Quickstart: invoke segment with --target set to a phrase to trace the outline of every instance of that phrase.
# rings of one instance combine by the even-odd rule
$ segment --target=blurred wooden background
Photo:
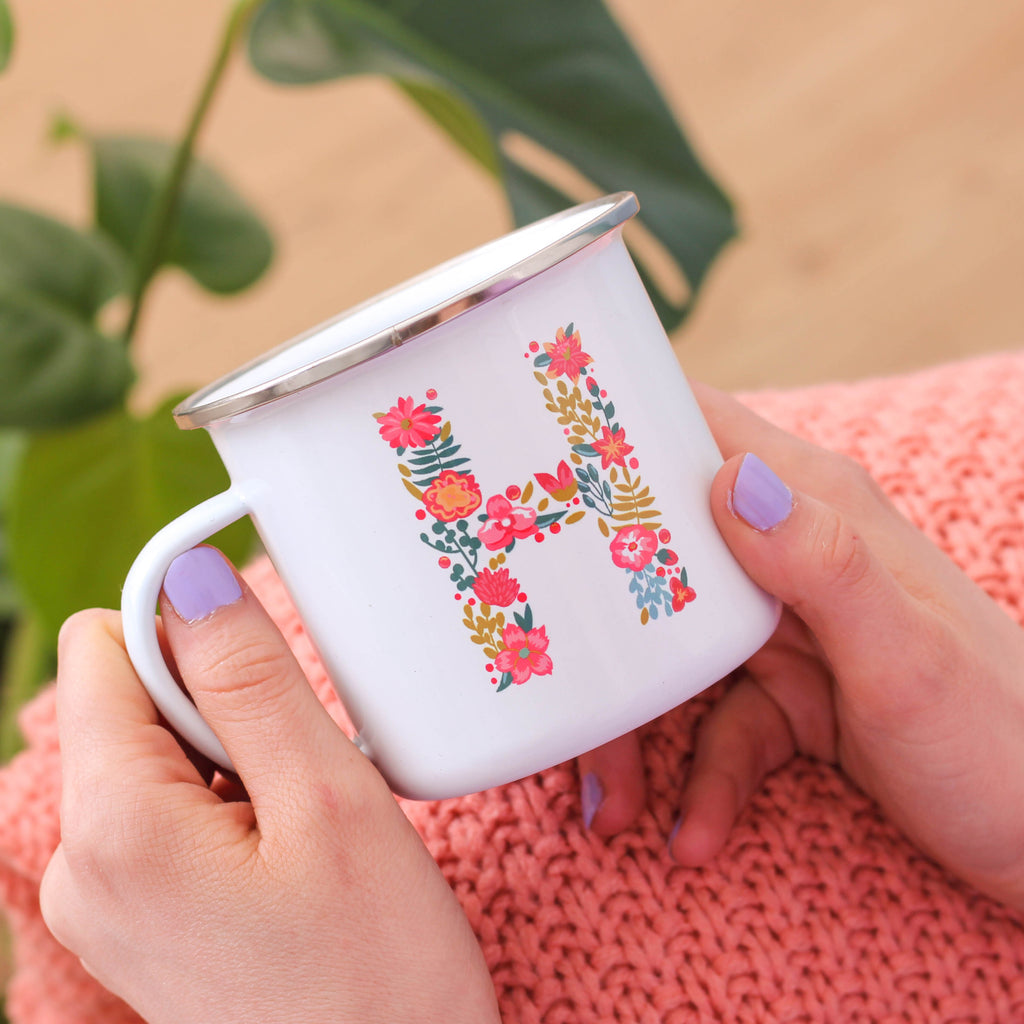
[[[637,44],[705,161],[736,199],[744,233],[717,264],[695,315],[674,340],[687,372],[728,388],[790,385],[898,371],[976,352],[1019,346],[1024,321],[1024,4],[995,0],[865,0],[857,5],[830,0],[611,0],[611,7]],[[269,221],[280,243],[275,268],[260,286],[240,299],[209,299],[175,273],[162,279],[149,303],[140,342],[141,402],[196,385],[381,289],[506,229],[501,194],[383,81],[365,80],[291,91],[263,83],[237,60],[200,142],[202,154],[220,166]],[[86,164],[80,149],[46,142],[49,119],[64,109],[89,130],[177,134],[209,58],[227,5],[209,0],[90,0],[11,0],[20,33],[15,61],[0,82],[0,195],[82,220],[88,205]]]

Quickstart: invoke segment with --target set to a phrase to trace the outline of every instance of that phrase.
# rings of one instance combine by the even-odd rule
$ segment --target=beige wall
[[[1000,0],[870,0],[855,5],[831,0],[615,0],[611,5],[632,35],[708,163],[731,191],[740,209],[745,234],[717,264],[696,314],[674,341],[687,371],[725,387],[776,386],[896,371],[978,351],[1019,346],[1024,308],[1024,5]],[[380,81],[356,81],[294,92],[266,85],[237,61],[202,138],[202,149],[266,215],[279,238],[279,259],[266,281],[242,299],[210,300],[172,273],[154,289],[140,341],[142,402],[203,381],[407,275],[502,231],[507,221],[499,192]],[[15,63],[0,81],[0,195],[81,219],[87,206],[86,164],[75,146],[53,149],[44,138],[51,113],[67,108],[87,129],[176,133],[208,59],[226,4],[203,0],[11,0],[21,33]]]

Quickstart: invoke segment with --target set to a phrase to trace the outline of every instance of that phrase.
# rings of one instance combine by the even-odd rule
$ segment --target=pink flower
[[[670,580],[670,586],[672,597],[672,605],[673,611],[677,612],[682,611],[685,605],[696,598],[696,593],[694,589],[684,584],[680,578],[675,577]]]
[[[477,575],[472,588],[477,597],[482,603],[499,607],[508,607],[517,599],[519,592],[519,581],[511,577],[507,568],[502,568],[496,571],[485,568]]]
[[[412,396],[399,398],[396,405],[378,419],[379,432],[382,438],[389,443],[392,448],[414,448],[421,447],[431,441],[438,435],[441,416],[428,412],[425,403],[414,407]]]
[[[635,571],[643,570],[652,560],[658,547],[658,539],[655,531],[640,525],[635,525],[621,529],[612,540],[610,546],[612,560],[615,565]]]
[[[504,629],[502,639],[504,646],[495,660],[495,667],[502,672],[511,673],[513,682],[518,685],[525,683],[533,674],[546,675],[552,673],[553,665],[551,658],[545,653],[549,644],[549,640],[544,626],[526,631],[514,624],[509,624]]]
[[[480,506],[482,499],[480,490],[472,474],[461,474],[451,470],[445,470],[431,483],[423,495],[423,501],[428,511],[437,519],[443,522],[451,522],[468,516]]]
[[[602,468],[607,469],[614,463],[620,466],[625,466],[625,457],[633,450],[633,446],[626,443],[624,429],[613,432],[606,426],[602,426],[602,439],[595,440],[592,447],[600,453],[602,460]]]
[[[578,382],[581,370],[592,362],[592,356],[582,351],[580,335],[577,330],[567,337],[563,328],[559,328],[556,333],[556,340],[552,343],[544,343],[544,349],[551,360],[546,369],[547,377],[553,379],[563,374],[571,378],[574,383]]]
[[[558,501],[566,502],[572,499],[578,491],[578,485],[568,464],[563,460],[558,465],[555,476],[545,473],[537,473],[533,475],[542,488]]]
[[[515,539],[528,537],[536,532],[536,510],[525,506],[514,506],[504,495],[495,495],[489,499],[486,506],[487,520],[478,531],[478,537],[490,551],[505,547]]]

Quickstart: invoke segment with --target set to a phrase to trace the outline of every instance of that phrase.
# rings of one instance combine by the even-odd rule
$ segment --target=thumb
[[[886,656],[886,638],[897,644],[910,622],[909,598],[848,517],[834,507],[788,487],[758,456],[749,453],[729,459],[718,473],[712,486],[712,507],[717,526],[738,561],[756,583],[791,607],[814,633],[837,673]]]
[[[332,720],[315,695],[280,632],[240,576],[216,549],[202,545],[181,555],[171,564],[165,577],[160,603],[165,633],[181,678],[201,713],[224,746],[256,809],[278,799],[291,803],[310,786],[311,779],[329,771],[334,777],[345,774],[339,756],[357,763],[365,760]]]

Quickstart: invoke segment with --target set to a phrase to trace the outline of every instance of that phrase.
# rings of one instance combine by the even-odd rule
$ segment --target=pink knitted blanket
[[[634,829],[606,843],[583,829],[574,766],[561,766],[496,791],[437,803],[404,805],[452,885],[482,943],[508,1024],[755,1022],[1007,1022],[1024,1020],[1024,915],[1015,915],[956,881],[922,856],[832,767],[800,758],[773,776],[740,821],[725,850],[712,866],[697,871],[673,865],[666,853],[666,838],[675,819],[677,782],[690,750],[694,726],[716,697],[714,689],[644,729],[651,806]],[[896,503],[1022,624],[1024,615],[1024,352],[980,359],[899,378],[746,397],[748,403],[785,428],[852,455],[867,465]],[[119,1024],[139,1018],[101,988],[47,935],[36,902],[41,874],[58,838],[59,767],[52,693],[45,693],[23,713],[29,748],[0,773],[0,894],[15,936],[15,969],[7,1007],[13,1024]],[[341,712],[282,587],[265,561],[253,564],[247,576],[288,636],[321,698],[335,714]]]

